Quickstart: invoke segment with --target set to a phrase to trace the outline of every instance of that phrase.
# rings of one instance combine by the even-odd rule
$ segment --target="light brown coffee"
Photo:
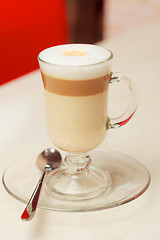
[[[65,79],[55,78],[51,76],[45,75],[47,74],[42,73],[42,77],[45,89],[53,93],[68,96],[87,96],[96,94],[101,93],[107,90],[108,85],[107,83],[109,80],[109,73],[108,75],[93,79],[79,80],[73,80]]]

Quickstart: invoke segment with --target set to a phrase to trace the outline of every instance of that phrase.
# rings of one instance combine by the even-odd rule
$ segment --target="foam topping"
[[[52,64],[60,65],[73,66],[77,66],[94,64],[105,61],[106,60],[110,58],[111,54],[109,50],[102,48],[101,47],[89,44],[69,44],[65,45],[61,45],[53,47],[46,49],[39,54],[39,59],[45,62]]]
[[[94,78],[98,78],[103,76],[109,74],[111,62],[106,60],[111,57],[111,52],[108,50],[101,47],[95,45],[85,44],[69,44],[65,45],[61,45],[53,47],[46,49],[39,54],[39,63],[41,71],[47,75],[57,78],[67,79],[74,80],[82,80]]]

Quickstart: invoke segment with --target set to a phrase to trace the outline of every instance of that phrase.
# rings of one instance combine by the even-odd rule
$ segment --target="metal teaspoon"
[[[52,148],[44,150],[39,156],[38,156],[36,164],[37,164],[38,168],[42,170],[43,172],[43,173],[38,182],[34,191],[33,192],[31,197],[24,211],[21,216],[21,219],[27,221],[31,220],[34,216],[36,211],[39,198],[43,181],[45,176],[45,173],[52,170],[57,168],[61,165],[62,159],[61,155],[60,154],[56,149]]]

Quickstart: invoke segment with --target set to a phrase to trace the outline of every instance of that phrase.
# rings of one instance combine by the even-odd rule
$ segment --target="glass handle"
[[[119,83],[123,82],[127,84],[130,90],[131,95],[130,102],[126,110],[121,116],[114,118],[112,118],[108,117],[107,120],[106,126],[107,130],[113,128],[118,128],[125,125],[132,117],[134,114],[137,108],[138,102],[138,96],[137,89],[133,81],[132,81],[127,77],[116,72],[115,73],[111,73],[110,79],[109,83]]]

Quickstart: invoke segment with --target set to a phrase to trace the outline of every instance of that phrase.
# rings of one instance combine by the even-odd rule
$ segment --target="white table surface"
[[[121,71],[134,79],[138,86],[140,98],[138,110],[130,122],[125,126],[119,129],[109,131],[105,140],[100,147],[117,151],[128,154],[143,163],[148,169],[151,175],[152,180],[149,189],[139,198],[129,203],[119,207],[107,210],[87,213],[70,213],[54,212],[38,209],[36,216],[31,222],[22,222],[20,217],[25,205],[12,197],[5,191],[1,182],[0,195],[0,239],[7,240],[13,239],[20,240],[39,240],[43,239],[48,240],[52,239],[57,240],[70,240],[75,239],[100,240],[104,239],[115,240],[151,240],[155,240],[160,239],[160,142],[160,126],[159,122],[160,118],[160,20],[147,26],[133,31],[124,35],[108,41],[102,41],[99,44],[112,50],[114,54],[113,67],[113,71]],[[44,149],[52,145],[47,134],[46,126],[43,88],[39,71],[37,70],[18,79],[0,87],[0,171],[1,177],[7,165],[28,154],[31,156],[31,162]],[[116,92],[112,91],[112,105],[111,110],[116,108]],[[127,101],[123,96],[122,104]]]

